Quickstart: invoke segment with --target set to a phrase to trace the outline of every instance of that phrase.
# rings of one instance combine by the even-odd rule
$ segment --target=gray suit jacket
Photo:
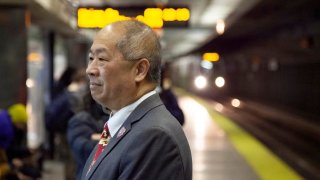
[[[96,150],[97,146],[93,150],[84,167],[81,179],[104,180],[192,180],[192,159],[189,145],[180,124],[167,110],[160,99],[158,94],[154,94],[145,100],[135,109],[124,123],[115,136],[110,139],[109,143],[102,152],[89,172],[88,169]]]

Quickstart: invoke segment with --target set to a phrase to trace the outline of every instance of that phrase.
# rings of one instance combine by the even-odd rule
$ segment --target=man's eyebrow
[[[106,52],[108,51],[104,48],[98,48],[93,51],[91,49],[89,50],[89,54],[97,54],[101,53]]]

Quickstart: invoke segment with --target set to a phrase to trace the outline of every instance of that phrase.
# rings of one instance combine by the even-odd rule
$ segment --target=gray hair
[[[117,24],[123,27],[125,32],[123,37],[117,42],[117,47],[122,54],[126,60],[133,61],[145,58],[150,62],[150,68],[147,75],[147,80],[159,83],[160,79],[161,63],[161,47],[159,39],[156,33],[148,26],[138,21],[134,20],[123,21],[117,22]]]

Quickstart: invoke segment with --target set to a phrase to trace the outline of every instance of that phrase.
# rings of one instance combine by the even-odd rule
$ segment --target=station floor
[[[206,109],[200,104],[190,97],[183,97],[179,99],[179,103],[185,115],[185,121],[184,129],[190,145],[193,161],[193,180],[230,180],[234,179],[241,180],[257,180],[259,178],[253,170],[236,150],[227,137],[225,132],[214,122]]]
[[[270,180],[290,180],[303,179],[285,163],[270,151],[256,139],[235,124],[229,119],[218,112],[222,108],[219,103],[211,102],[209,103],[195,96],[191,96],[185,92],[180,90],[175,91],[178,96],[179,104],[185,115],[185,123],[183,127],[191,149],[193,161],[193,180],[257,180],[261,179]],[[58,161],[46,161],[44,165],[44,172],[42,180],[64,180],[66,176],[65,164]]]

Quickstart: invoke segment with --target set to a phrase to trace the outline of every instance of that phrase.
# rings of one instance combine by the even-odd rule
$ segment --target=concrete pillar
[[[0,9],[0,108],[6,108],[11,105],[19,102],[25,104],[26,102],[26,93],[27,61],[26,59],[27,55],[27,33],[25,21],[26,13],[26,8],[23,6],[10,6],[6,7],[1,6]]]

